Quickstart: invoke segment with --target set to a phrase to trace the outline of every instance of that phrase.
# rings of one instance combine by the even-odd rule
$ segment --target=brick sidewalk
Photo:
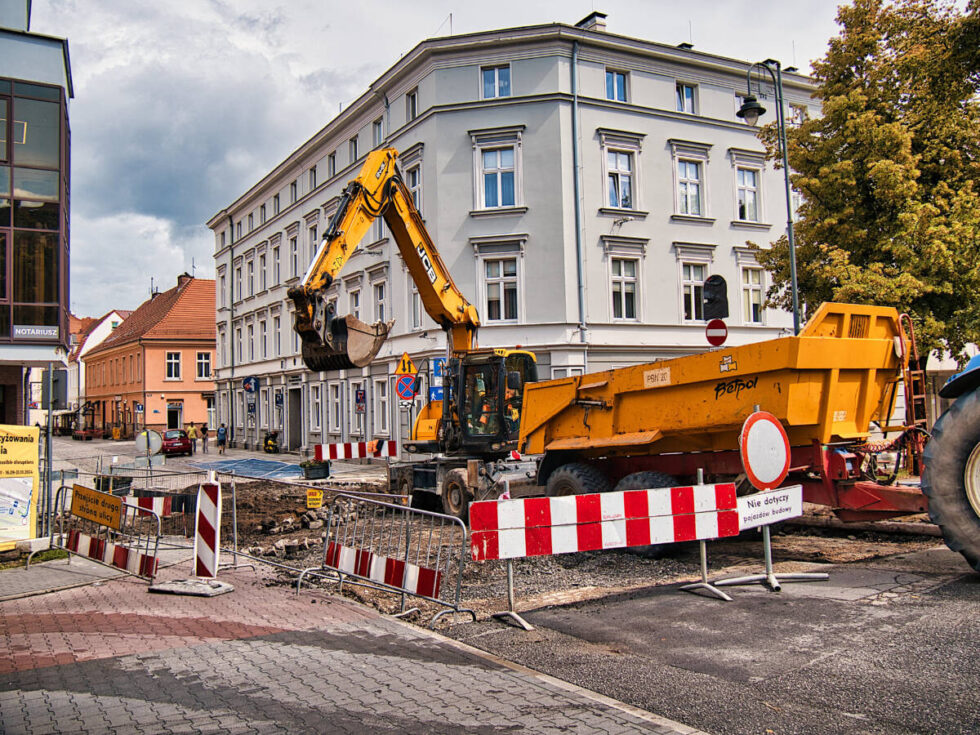
[[[512,733],[691,733],[690,728],[622,706],[601,697],[493,659],[432,634],[384,617],[372,610],[317,591],[292,592],[247,569],[222,574],[237,590],[214,599],[149,594],[143,581],[128,578],[0,603],[0,733],[93,732],[167,732]],[[164,571],[163,578],[183,576],[183,565]]]

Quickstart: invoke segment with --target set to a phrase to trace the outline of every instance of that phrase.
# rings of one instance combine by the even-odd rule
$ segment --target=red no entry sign
[[[727,327],[721,319],[711,319],[706,326],[706,337],[709,344],[716,347],[724,344],[727,338]]]
[[[775,488],[786,478],[790,465],[790,447],[788,437],[782,425],[774,415],[764,411],[757,411],[749,416],[743,425],[739,438],[741,460],[747,476],[752,485],[761,491]]]

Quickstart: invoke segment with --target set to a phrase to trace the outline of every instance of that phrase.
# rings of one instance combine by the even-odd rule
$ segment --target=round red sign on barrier
[[[712,319],[706,325],[706,337],[709,344],[716,347],[724,344],[727,338],[727,325],[720,319]]]
[[[773,415],[764,411],[757,411],[749,416],[744,423],[739,438],[741,460],[747,476],[752,485],[759,490],[768,490],[777,487],[787,476],[790,465],[790,448],[788,436],[778,419]]]

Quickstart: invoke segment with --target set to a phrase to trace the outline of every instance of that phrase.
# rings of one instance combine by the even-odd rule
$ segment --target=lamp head
[[[766,109],[757,99],[754,95],[749,94],[744,100],[742,105],[736,114],[738,117],[743,118],[748,125],[755,126],[760,116],[766,113]]]

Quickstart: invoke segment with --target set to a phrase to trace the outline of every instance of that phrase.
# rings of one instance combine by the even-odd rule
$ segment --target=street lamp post
[[[800,334],[800,318],[794,230],[787,144],[784,102],[780,63],[773,58],[751,65],[747,71],[747,95],[742,105],[736,114],[751,126],[755,126],[759,118],[766,110],[752,93],[751,84],[751,74],[754,69],[764,69],[770,76],[774,85],[776,100],[776,111],[780,150],[784,172],[790,271],[794,334]]]

